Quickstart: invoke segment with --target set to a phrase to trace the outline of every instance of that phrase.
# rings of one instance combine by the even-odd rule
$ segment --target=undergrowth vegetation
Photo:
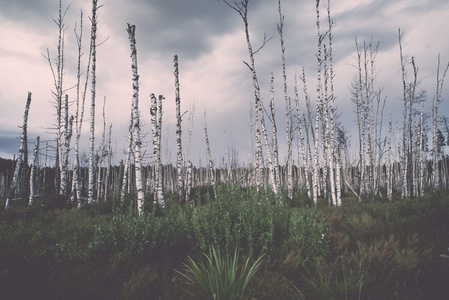
[[[194,266],[205,262],[203,253],[209,253],[210,258],[235,259],[232,265],[240,276],[249,275],[243,268],[263,260],[238,299],[437,299],[449,293],[449,260],[439,255],[446,253],[449,243],[449,190],[439,190],[422,198],[358,203],[357,199],[345,198],[342,207],[330,208],[320,202],[317,207],[309,207],[307,200],[293,201],[268,191],[258,192],[233,185],[219,185],[213,190],[211,186],[197,189],[191,203],[181,205],[174,196],[167,197],[167,210],[161,211],[147,204],[143,215],[137,217],[132,195],[122,202],[111,196],[105,201],[86,206],[81,210],[61,208],[59,197],[47,198],[28,210],[18,201],[7,211],[0,211],[0,299],[47,298],[52,299],[199,299],[205,291],[191,286],[193,273],[182,275],[177,272],[187,265]],[[230,268],[221,268],[223,273],[216,276],[225,276]],[[152,195],[147,195],[147,203],[152,203]],[[237,258],[230,253],[238,253]]]

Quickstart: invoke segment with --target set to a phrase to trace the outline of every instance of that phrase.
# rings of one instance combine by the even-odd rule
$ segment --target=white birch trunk
[[[67,188],[68,166],[68,160],[70,149],[70,145],[72,133],[73,117],[72,115],[69,119],[68,110],[68,96],[66,94],[64,104],[64,130],[63,135],[64,141],[62,149],[61,162],[61,172],[60,195],[67,195]]]
[[[420,156],[419,177],[420,194],[421,197],[424,196],[424,188],[425,190],[424,181],[424,170],[427,163],[427,160],[425,155],[424,138],[424,102],[425,101],[421,102],[421,127],[419,131],[419,142],[420,146],[419,150]]]
[[[435,99],[433,113],[433,162],[434,184],[434,188],[440,188],[439,161],[439,154],[437,148],[437,133],[438,129],[437,125],[438,115],[438,107],[442,100],[442,93],[444,81],[447,71],[449,67],[449,62],[446,67],[442,77],[440,80],[440,55],[438,55],[437,78],[436,96]]]
[[[400,51],[401,69],[403,88],[403,95],[404,109],[403,113],[404,117],[403,128],[403,147],[402,168],[403,172],[402,177],[402,192],[401,194],[402,198],[408,197],[409,194],[407,181],[408,167],[408,152],[409,154],[408,145],[407,123],[408,109],[407,104],[406,87],[406,83],[405,78],[406,74],[405,69],[405,59],[402,52],[402,34],[399,28],[399,45]]]
[[[284,17],[281,11],[281,1],[279,0],[278,3],[279,18],[280,20],[277,26],[277,29],[280,37],[280,41],[282,58],[283,81],[286,118],[286,133],[287,155],[286,163],[287,181],[287,193],[290,200],[293,195],[293,178],[292,174],[293,166],[292,141],[291,132],[291,105],[287,90],[287,80],[285,64],[285,51],[283,33]],[[275,163],[275,169],[277,166]]]
[[[97,17],[97,9],[100,7],[97,7],[97,0],[92,0],[92,14],[91,21],[92,25],[91,34],[92,64],[91,95],[90,127],[90,136],[89,159],[89,172],[88,199],[88,203],[92,203],[94,201],[93,197],[94,191],[94,179],[95,173],[94,158],[95,134],[95,110],[96,88],[96,51]]]
[[[276,183],[274,176],[274,170],[272,162],[272,157],[265,124],[263,111],[262,106],[260,102],[260,89],[259,84],[256,73],[255,65],[254,54],[262,48],[266,44],[266,39],[264,39],[262,47],[255,51],[253,51],[252,45],[250,39],[248,21],[247,15],[248,11],[248,4],[249,0],[244,0],[239,4],[236,2],[234,2],[235,6],[230,5],[226,0],[224,0],[225,3],[237,12],[238,12],[242,19],[244,23],[245,27],[245,33],[247,44],[250,61],[250,63],[245,63],[250,70],[252,74],[253,83],[254,87],[255,103],[256,116],[258,111],[262,129],[262,133],[264,137],[265,143],[265,147],[267,154],[268,165],[269,173],[269,179],[272,190],[276,195],[277,191]],[[257,122],[256,124],[256,138],[257,136]]]
[[[207,159],[209,163],[209,166],[210,182],[213,188],[214,186],[215,188],[215,171],[211,155],[210,147],[207,130],[206,111],[204,113],[205,125],[204,129],[205,131],[206,147]]]
[[[38,167],[39,145],[40,138],[38,135],[36,138],[34,153],[33,163],[31,167],[30,182],[30,191],[28,207],[31,207],[33,203],[34,199],[35,190],[35,186],[34,181],[36,167],[37,169]]]
[[[127,31],[129,35],[130,46],[131,50],[132,65],[131,67],[132,71],[133,91],[132,99],[133,103],[133,129],[134,151],[135,175],[136,180],[137,198],[137,206],[138,214],[141,215],[142,213],[144,201],[144,195],[142,179],[141,160],[141,146],[140,133],[139,110],[138,104],[139,90],[139,78],[137,66],[137,53],[135,35],[135,25],[128,25]]]
[[[333,136],[331,133],[331,118],[333,121],[333,106],[329,107],[328,104],[330,104],[329,97],[333,97],[333,95],[328,96],[328,89],[330,76],[328,72],[327,61],[328,61],[326,58],[324,65],[325,84],[324,89],[325,96],[324,98],[326,103],[323,107],[324,111],[325,133],[325,142],[328,153],[327,158],[329,169],[329,177],[331,192],[331,203],[333,206],[337,206],[337,202],[334,169],[334,149]],[[328,56],[325,46],[325,55]],[[329,117],[329,109],[331,115]]]
[[[174,63],[175,73],[174,71],[175,79],[175,95],[176,113],[177,123],[176,127],[177,143],[177,164],[178,186],[178,196],[180,201],[183,202],[184,200],[184,184],[183,175],[182,142],[182,133],[181,124],[182,122],[180,108],[180,97],[179,76],[178,61],[178,57],[176,54],[174,57]]]
[[[128,138],[127,147],[127,153],[124,168],[122,183],[121,198],[120,196],[121,201],[124,201],[126,192],[127,192],[127,186],[129,186],[129,178],[128,174],[130,169],[131,163],[132,150],[133,138],[132,127],[133,129],[133,114],[131,109],[131,114],[129,124]]]
[[[386,168],[387,176],[386,182],[387,186],[387,196],[388,200],[392,200],[392,179],[391,156],[391,145],[392,125],[392,118],[390,113],[389,116],[389,132],[388,141],[387,164]]]
[[[272,128],[273,154],[273,158],[275,173],[275,181],[278,188],[280,187],[280,170],[278,154],[277,132],[277,130],[275,118],[274,97],[274,85],[273,87],[274,80],[273,73],[271,73],[270,96],[271,94],[270,108],[272,123],[273,124]]]
[[[24,152],[25,137],[27,125],[29,109],[31,101],[31,92],[28,92],[28,95],[25,108],[23,119],[22,133],[21,140],[19,148],[19,153],[15,167],[11,186],[10,186],[5,204],[5,210],[9,209],[11,199],[18,184],[19,174],[20,169],[22,164]]]
[[[187,168],[187,183],[186,198],[186,202],[190,202],[190,196],[193,183],[193,165],[191,161],[191,147],[192,137],[194,122],[194,115],[196,107],[196,103],[194,103],[190,105],[189,116],[188,141],[188,150],[187,159],[188,163]]]
[[[330,155],[333,162],[335,158],[336,170],[335,175],[336,195],[335,206],[341,206],[341,163],[338,151],[335,151],[335,147],[339,147],[338,146],[335,141],[335,132],[334,117],[335,113],[334,104],[335,97],[334,92],[333,80],[334,76],[333,59],[333,51],[332,40],[333,42],[332,28],[334,24],[331,18],[330,7],[330,0],[328,0],[328,5],[327,9],[328,13],[328,24],[329,30],[328,34],[329,42],[329,67],[330,75],[329,73],[330,93],[330,129],[331,151]],[[331,168],[333,169],[333,165]]]
[[[161,164],[161,151],[160,146],[161,146],[162,112],[162,104],[163,96],[159,95],[159,110],[157,100],[154,94],[151,94],[151,108],[150,110],[152,126],[153,135],[153,139],[155,174],[155,178],[154,205],[158,204],[165,209],[165,202],[163,190],[162,165]]]
[[[309,176],[309,172],[307,156],[304,139],[303,133],[303,129],[301,117],[299,101],[299,97],[297,88],[297,84],[296,77],[295,78],[295,85],[294,89],[295,93],[295,100],[297,113],[298,131],[299,144],[298,155],[302,155],[303,169],[304,167],[305,177],[305,184],[307,192],[307,196],[311,199],[311,190]],[[299,156],[298,158],[298,163],[299,161]]]
[[[316,0],[316,9],[317,19],[316,23],[317,27],[317,36],[318,40],[317,53],[317,98],[316,111],[314,143],[314,150],[313,173],[313,202],[317,205],[318,189],[319,172],[318,155],[318,144],[320,125],[320,118],[322,106],[321,100],[321,35],[320,31],[319,10],[319,6],[320,0]]]
[[[112,145],[111,147],[112,141],[112,123],[109,128],[108,142],[107,161],[107,165],[105,182],[104,187],[104,198],[106,201],[109,190],[109,179],[111,175],[112,154]]]
[[[363,94],[362,70],[361,63],[361,51],[358,46],[357,39],[356,40],[356,44],[358,59],[358,82],[357,91],[358,101],[357,105],[360,110],[359,113],[360,121],[359,125],[360,135],[360,163],[359,161],[360,169],[360,180],[359,197],[359,201],[361,201],[361,196],[366,193],[366,185],[367,187],[365,170],[366,166],[365,151],[366,142],[365,138],[366,119],[365,121],[366,116],[365,101]]]

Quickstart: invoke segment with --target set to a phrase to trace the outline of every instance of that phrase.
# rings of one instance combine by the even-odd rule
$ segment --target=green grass
[[[56,196],[36,202],[35,208],[27,209],[23,203],[15,202],[9,211],[0,210],[0,299],[29,299],[39,297],[49,299],[198,299],[201,289],[193,289],[186,278],[175,271],[190,266],[188,278],[194,280],[193,270],[218,273],[246,277],[254,259],[264,256],[264,261],[243,291],[235,293],[241,297],[261,299],[437,299],[449,293],[449,259],[445,259],[449,245],[449,190],[432,192],[422,198],[358,203],[357,199],[345,198],[341,207],[330,208],[320,202],[317,207],[309,207],[311,201],[295,196],[293,201],[288,201],[284,195],[275,195],[268,191],[258,192],[232,185],[218,185],[214,192],[211,187],[196,188],[192,203],[180,205],[174,197],[167,197],[167,211],[154,210],[150,203],[142,216],[137,216],[131,194],[123,204],[110,196],[107,201],[87,205],[80,211],[64,208]]]
[[[194,288],[194,292],[186,291],[198,299],[202,298],[207,299],[225,300],[240,299],[245,295],[245,292],[254,276],[261,266],[263,259],[263,255],[256,259],[251,266],[249,257],[241,267],[239,267],[239,255],[236,248],[232,257],[227,253],[223,255],[219,249],[213,247],[209,248],[209,255],[204,254],[204,258],[197,262],[189,257],[189,262],[185,266],[186,272],[177,271],[187,282],[190,285]]]

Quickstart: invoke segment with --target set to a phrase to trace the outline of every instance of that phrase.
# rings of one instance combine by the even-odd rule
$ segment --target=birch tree
[[[76,94],[76,98],[75,129],[75,150],[74,148],[75,155],[73,171],[72,190],[71,197],[71,201],[73,202],[76,194],[77,201],[77,205],[78,209],[82,207],[82,197],[81,190],[79,182],[79,170],[80,166],[79,149],[79,144],[80,140],[84,114],[84,107],[87,89],[90,70],[90,66],[92,50],[92,47],[89,48],[89,54],[88,58],[86,74],[86,78],[83,92],[81,97],[80,93],[81,93],[80,89],[81,67],[82,45],[83,27],[83,13],[81,10],[80,15],[80,31],[78,35],[77,31],[75,26],[75,33],[78,49],[77,72]],[[81,98],[81,104],[80,101],[80,96]]]
[[[295,78],[295,85],[294,89],[295,93],[295,101],[297,113],[296,116],[297,116],[298,130],[298,136],[299,144],[298,155],[302,155],[303,169],[304,167],[305,177],[305,182],[307,194],[308,197],[311,198],[311,190],[309,176],[308,164],[307,155],[303,133],[303,123],[301,119],[301,115],[299,101],[299,95],[298,93],[296,77]],[[298,156],[298,162],[300,161]]]
[[[73,115],[69,119],[68,108],[68,95],[65,95],[64,108],[64,130],[62,134],[63,136],[63,143],[60,147],[60,149],[62,145],[62,151],[60,155],[61,159],[61,163],[60,166],[61,170],[60,195],[67,195],[67,188],[68,166],[68,160],[70,148],[70,143],[72,135]]]
[[[30,193],[29,197],[28,208],[32,206],[34,200],[35,186],[34,177],[35,179],[35,172],[39,167],[39,162],[38,164],[39,156],[39,146],[40,138],[38,135],[36,138],[34,153],[33,163],[31,167],[30,182]]]
[[[10,186],[5,204],[5,210],[9,209],[11,199],[17,186],[19,177],[19,172],[22,166],[23,159],[24,153],[24,146],[26,142],[25,139],[26,130],[27,126],[29,109],[31,101],[31,92],[28,92],[28,96],[26,102],[24,114],[23,119],[22,133],[20,143],[19,149],[19,153],[15,167],[11,186]]]
[[[137,66],[137,53],[135,35],[135,31],[136,25],[128,25],[127,30],[129,37],[131,52],[132,66],[131,64],[132,76],[132,82],[133,92],[132,98],[133,108],[133,130],[134,152],[135,173],[137,194],[137,206],[138,214],[141,215],[142,213],[144,201],[144,195],[142,179],[141,160],[141,144],[140,133],[139,110],[138,104],[139,90],[139,78]]]
[[[390,200],[392,199],[392,177],[391,158],[391,145],[392,125],[392,118],[390,113],[389,115],[389,134],[388,138],[387,163],[386,168],[387,176],[386,174],[387,199]]]
[[[151,106],[150,110],[152,127],[153,137],[153,147],[155,172],[155,188],[154,205],[158,204],[165,209],[165,202],[163,190],[162,166],[161,161],[161,142],[162,120],[162,102],[164,98],[161,94],[158,102],[154,94],[151,94]]]
[[[192,137],[194,122],[194,116],[196,107],[196,103],[195,102],[190,105],[190,107],[188,121],[189,121],[188,134],[188,144],[187,159],[188,163],[187,168],[187,183],[186,198],[186,202],[189,202],[193,181],[192,183],[193,169],[193,165],[191,161],[191,147]]]
[[[285,64],[285,50],[283,32],[284,21],[284,17],[281,10],[281,1],[279,0],[278,1],[279,22],[277,26],[277,30],[280,37],[280,41],[282,58],[283,81],[284,93],[285,106],[286,118],[286,133],[287,155],[286,165],[287,177],[287,193],[289,198],[291,199],[293,195],[293,178],[292,174],[293,166],[292,141],[291,111],[291,102],[288,96],[287,83],[286,69]],[[274,167],[277,167],[276,163]]]
[[[261,47],[254,51],[252,46],[249,33],[248,14],[248,8],[249,0],[243,0],[238,3],[234,1],[234,5],[231,5],[227,0],[223,0],[227,5],[238,13],[244,23],[246,40],[250,59],[250,63],[244,62],[246,66],[251,70],[254,87],[255,105],[256,114],[260,118],[260,122],[263,136],[265,141],[265,147],[267,154],[269,177],[270,185],[274,193],[277,193],[277,189],[274,174],[274,169],[272,161],[272,157],[266,129],[263,110],[260,98],[260,89],[256,71],[255,66],[255,61],[254,56],[268,41],[265,36]],[[256,140],[257,138],[257,126],[256,128]]]
[[[317,38],[318,42],[317,49],[317,86],[316,90],[317,96],[316,110],[315,129],[314,150],[313,173],[313,201],[316,205],[318,194],[318,179],[319,174],[318,153],[318,144],[320,125],[320,119],[322,107],[321,88],[322,90],[321,81],[321,66],[322,62],[321,53],[321,48],[322,36],[320,30],[319,8],[320,0],[316,0],[316,11],[317,19],[316,17],[317,33]]]
[[[327,13],[328,11],[328,28],[329,50],[329,74],[330,98],[330,105],[329,109],[330,113],[330,139],[331,143],[330,148],[330,156],[332,164],[330,167],[332,171],[334,167],[333,164],[335,158],[335,177],[336,193],[336,197],[334,205],[339,206],[341,205],[341,162],[339,152],[334,150],[336,146],[335,141],[335,107],[334,103],[335,99],[334,90],[333,80],[334,76],[333,59],[333,39],[332,30],[334,23],[331,17],[330,0],[328,0]],[[333,176],[330,177],[333,178]]]
[[[204,112],[205,127],[204,125],[204,127],[206,144],[206,149],[207,159],[209,163],[209,168],[210,180],[212,187],[216,188],[215,187],[215,170],[213,162],[211,155],[211,153],[208,135],[207,130],[206,109]]]
[[[130,169],[132,157],[133,133],[133,112],[131,108],[129,126],[128,133],[127,152],[124,167],[122,182],[122,186],[121,195],[120,197],[121,201],[124,201],[127,188],[126,188],[129,184],[129,179],[128,174]]]
[[[110,124],[109,129],[108,138],[107,157],[107,161],[106,174],[104,188],[104,198],[106,201],[109,190],[109,179],[111,175],[112,159],[112,124]]]
[[[440,79],[440,55],[438,55],[438,59],[436,79],[436,93],[434,102],[433,113],[433,128],[432,126],[433,134],[433,178],[434,188],[440,188],[439,159],[439,155],[437,150],[438,146],[438,138],[437,134],[438,130],[437,122],[438,118],[438,110],[439,104],[443,101],[442,96],[443,87],[444,81],[447,71],[449,67],[449,62],[447,65]]]
[[[96,89],[96,53],[97,21],[97,11],[102,5],[98,6],[98,0],[92,0],[91,35],[91,44],[92,58],[91,64],[92,69],[91,88],[91,99],[90,122],[90,133],[89,160],[89,172],[88,199],[88,203],[92,203],[94,201],[93,197],[94,189],[94,176],[95,172],[94,159],[95,135],[95,111]]]
[[[174,57],[174,66],[175,70],[174,74],[175,78],[175,95],[176,113],[177,123],[176,127],[177,143],[177,164],[178,186],[178,195],[181,202],[184,200],[184,186],[183,173],[182,150],[182,132],[181,125],[182,121],[180,109],[180,93],[179,78],[178,57],[176,54]]]
[[[272,138],[273,158],[275,173],[275,180],[277,187],[280,187],[280,175],[281,177],[280,170],[278,154],[277,130],[277,129],[275,117],[274,98],[275,100],[274,93],[274,80],[273,73],[271,73],[270,96],[271,94],[270,101],[270,110],[271,114],[272,130]]]
[[[62,99],[64,91],[63,87],[64,71],[64,54],[65,24],[64,22],[65,16],[70,7],[70,5],[62,12],[62,1],[59,0],[58,18],[53,20],[58,28],[58,35],[57,58],[53,64],[49,49],[47,47],[47,54],[42,56],[48,61],[51,71],[54,83],[55,89],[52,93],[55,99],[56,115],[56,168],[59,173],[55,179],[61,179],[57,185],[60,194],[66,194],[66,177],[67,165],[63,166],[64,162],[64,156],[65,138],[63,141],[63,136],[66,137],[67,131],[67,123],[63,132],[62,117],[63,100]],[[54,63],[55,69],[53,66]]]

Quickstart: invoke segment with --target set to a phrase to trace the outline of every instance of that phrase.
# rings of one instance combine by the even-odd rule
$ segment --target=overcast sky
[[[237,149],[241,163],[247,162],[249,139],[249,104],[254,100],[251,73],[243,62],[248,59],[243,23],[237,13],[218,0],[100,0],[98,35],[98,42],[105,41],[97,50],[97,62],[96,149],[100,143],[103,124],[102,118],[103,100],[106,96],[106,122],[113,125],[113,146],[117,153],[116,161],[122,158],[126,140],[132,98],[131,65],[127,23],[136,25],[137,54],[140,79],[140,107],[145,137],[146,162],[151,163],[150,93],[165,95],[163,122],[163,149],[168,138],[172,161],[176,160],[173,58],[176,53],[179,57],[181,96],[181,111],[187,111],[191,103],[197,102],[192,148],[192,158],[205,164],[204,111],[207,110],[207,124],[212,154],[218,161],[228,146]],[[355,118],[348,88],[355,73],[355,36],[359,42],[367,41],[380,42],[376,65],[376,87],[384,89],[383,95],[387,97],[385,123],[390,112],[401,122],[403,104],[400,99],[402,92],[398,40],[398,27],[404,31],[403,49],[408,58],[415,57],[422,89],[427,90],[426,112],[430,113],[432,101],[435,94],[437,59],[439,52],[444,66],[449,59],[449,41],[447,33],[449,26],[449,2],[444,0],[340,0],[331,2],[331,12],[337,26],[333,29],[334,40],[335,94],[341,121],[356,144]],[[29,118],[29,149],[38,134],[43,141],[55,139],[50,130],[55,122],[55,110],[51,91],[55,88],[48,63],[42,55],[48,50],[56,58],[57,28],[54,22],[58,13],[58,0],[0,0],[0,7],[0,139],[0,157],[10,158],[17,153],[27,91],[33,92]],[[285,141],[285,112],[282,87],[281,51],[276,25],[279,21],[278,0],[251,0],[249,10],[249,26],[254,49],[259,47],[265,34],[273,39],[256,55],[256,64],[264,105],[268,108],[270,72],[274,72],[278,129],[280,147]],[[315,0],[282,0],[282,7],[285,18],[284,33],[289,94],[293,97],[294,77],[304,65],[310,92],[316,85],[316,30]],[[70,4],[65,19],[65,88],[75,85],[77,57],[74,30],[79,21],[80,9],[84,11],[84,66],[87,58],[90,26],[87,17],[91,15],[91,0],[63,0],[63,10]],[[87,151],[88,139],[90,100],[89,94],[86,101],[85,122],[82,137],[82,148]],[[183,119],[183,151],[187,154],[187,134],[188,122],[186,113]],[[449,100],[445,99],[440,109],[440,115],[449,115]],[[75,100],[75,90],[68,90],[69,100]],[[449,98],[449,82],[447,82],[443,97]],[[322,1],[322,15],[324,19],[326,1]],[[71,106],[70,113],[75,114],[75,107]],[[163,163],[169,159],[163,153]]]

